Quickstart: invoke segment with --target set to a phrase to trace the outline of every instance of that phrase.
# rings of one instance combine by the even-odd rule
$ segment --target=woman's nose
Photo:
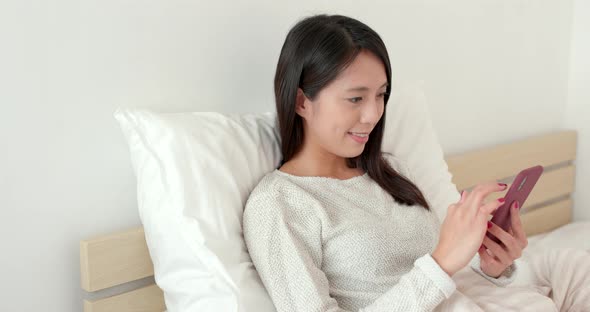
[[[379,120],[380,119],[383,112],[383,103],[380,101],[376,100],[365,104],[367,104],[362,110],[361,122],[363,123],[376,124]]]

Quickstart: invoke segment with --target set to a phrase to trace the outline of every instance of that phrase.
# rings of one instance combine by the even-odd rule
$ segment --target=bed
[[[483,181],[495,180],[509,184],[519,170],[539,164],[544,166],[545,170],[523,208],[522,213],[523,224],[529,239],[527,250],[546,248],[568,244],[574,247],[590,250],[590,243],[570,237],[589,237],[590,222],[572,222],[572,194],[574,190],[577,134],[575,130],[562,130],[543,134],[511,142],[444,157],[453,176],[453,181],[459,190],[466,190]],[[153,276],[154,272],[142,227],[137,227],[80,241],[80,263],[81,287],[88,294],[83,303],[85,312],[120,311],[162,311],[166,309],[162,292],[154,282]],[[497,193],[486,200],[494,200],[505,193]]]

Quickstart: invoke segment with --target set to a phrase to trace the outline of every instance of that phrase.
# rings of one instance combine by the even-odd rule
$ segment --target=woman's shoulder
[[[266,199],[275,197],[279,194],[280,190],[284,185],[284,181],[281,181],[280,177],[276,175],[276,173],[274,170],[264,175],[250,193],[248,197],[247,204],[253,201],[261,199]]]
[[[245,207],[245,212],[253,213],[278,214],[287,209],[295,209],[304,206],[302,202],[304,190],[300,189],[288,179],[275,170],[265,174],[253,189],[248,197]]]

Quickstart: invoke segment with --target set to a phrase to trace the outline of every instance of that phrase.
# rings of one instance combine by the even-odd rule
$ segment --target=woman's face
[[[371,132],[382,116],[384,111],[384,95],[386,91],[387,79],[384,66],[381,60],[371,52],[362,50],[355,59],[338,77],[319,92],[315,99],[311,101],[305,97],[300,88],[298,96],[297,112],[304,120],[304,149],[312,149],[323,154],[330,154],[344,158],[352,158],[361,154]],[[350,133],[358,133],[357,137]]]

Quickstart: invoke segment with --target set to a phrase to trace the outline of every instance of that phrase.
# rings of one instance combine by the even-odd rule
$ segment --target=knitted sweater
[[[456,285],[452,278],[444,272],[431,255],[437,245],[441,222],[433,212],[416,205],[410,206],[398,203],[366,174],[343,180],[324,177],[299,177],[275,170],[264,176],[248,198],[243,217],[244,238],[253,263],[277,310],[281,311],[431,311],[455,291]],[[498,286],[505,286],[514,279],[516,272],[514,263],[498,280],[488,276],[479,269],[479,255],[475,254],[470,264],[474,271]],[[389,156],[397,172],[408,177],[407,167],[403,167],[398,160]]]

